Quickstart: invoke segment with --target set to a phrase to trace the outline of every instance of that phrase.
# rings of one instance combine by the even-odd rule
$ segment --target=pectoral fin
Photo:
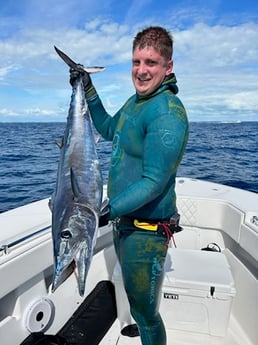
[[[77,178],[75,174],[74,173],[73,169],[72,168],[70,169],[71,183],[73,194],[75,199],[78,198],[81,193],[81,192]]]

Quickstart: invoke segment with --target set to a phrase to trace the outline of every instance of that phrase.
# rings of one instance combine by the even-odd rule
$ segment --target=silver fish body
[[[85,99],[82,81],[81,75],[75,82],[73,89],[68,117],[65,132],[62,142],[59,146],[61,150],[55,191],[51,200],[52,218],[52,232],[54,251],[54,275],[52,285],[52,292],[63,282],[64,276],[74,263],[77,269],[78,288],[81,296],[84,294],[86,278],[90,265],[96,240],[101,203],[102,203],[102,192],[103,186],[100,165],[97,155],[95,143],[95,136],[93,126],[86,99]]]

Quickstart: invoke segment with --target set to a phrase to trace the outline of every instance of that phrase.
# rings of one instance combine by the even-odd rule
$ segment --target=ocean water
[[[65,123],[0,123],[0,212],[15,208],[22,205],[45,198],[50,197],[54,189],[59,155],[59,150],[55,143],[57,139],[61,138],[65,127]],[[178,171],[178,176],[196,178],[224,184],[243,189],[258,192],[258,122],[224,123],[217,123],[203,122],[203,123],[190,123],[190,136],[184,157]],[[104,182],[107,181],[111,143],[102,140],[96,145],[102,167]]]

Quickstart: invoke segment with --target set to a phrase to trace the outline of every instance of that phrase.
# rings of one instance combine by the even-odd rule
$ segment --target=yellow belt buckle
[[[152,224],[145,222],[140,222],[136,219],[134,219],[134,226],[141,229],[151,231],[157,231],[158,227],[158,225],[156,224]]]

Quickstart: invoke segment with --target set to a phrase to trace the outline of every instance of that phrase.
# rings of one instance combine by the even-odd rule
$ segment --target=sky
[[[178,82],[179,91],[178,95],[185,107],[190,121],[222,121],[229,122],[258,120],[258,0],[237,1],[233,0],[154,0],[100,0],[0,0],[0,122],[39,122],[66,121],[71,95],[71,87],[69,83],[69,70],[65,63],[58,57],[54,49],[54,45],[61,49],[75,61],[86,66],[105,66],[107,70],[91,77],[107,111],[113,115],[135,91],[131,79],[131,53],[132,41],[138,31],[150,25],[161,25],[172,33],[174,40],[174,69]]]

